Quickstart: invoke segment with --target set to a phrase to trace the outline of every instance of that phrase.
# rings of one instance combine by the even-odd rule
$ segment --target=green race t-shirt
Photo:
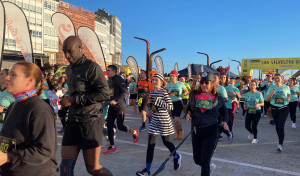
[[[256,104],[260,103],[264,101],[263,95],[260,92],[256,91],[256,92],[252,94],[251,92],[247,92],[245,95],[245,102],[247,102],[247,109],[254,108],[255,104]],[[258,107],[257,109],[256,107],[256,110],[260,110],[261,108],[262,107]]]
[[[268,86],[264,89],[262,93],[263,93],[264,97],[264,101],[266,101],[266,98],[268,90],[270,87],[271,86],[276,84],[274,83],[276,82],[272,81],[269,86]],[[264,81],[261,86],[262,87],[264,87],[268,82],[269,81]]]
[[[240,82],[238,82],[234,84],[234,87],[238,88],[240,86]]]
[[[232,85],[228,84],[225,88],[227,92],[227,94],[233,92],[235,95]],[[228,101],[226,103],[226,108],[228,109],[232,109],[232,100],[228,95]]]
[[[288,104],[287,100],[286,102],[287,96],[291,94],[290,89],[288,86],[284,85],[280,86],[282,87],[277,87],[276,85],[272,85],[268,90],[267,95],[270,95],[272,90],[276,91],[275,92],[275,93],[271,99],[270,102],[271,105],[275,106],[280,107],[288,105]]]
[[[218,91],[224,99],[228,99],[227,91],[226,90],[223,86],[219,86],[217,89]]]
[[[172,94],[172,96],[170,96],[172,101],[172,102],[179,101],[182,99],[181,96],[182,92],[185,88],[185,86],[182,82],[178,81],[177,80],[176,84],[174,84],[171,82],[167,84],[166,88],[170,94],[171,92]]]
[[[291,95],[291,99],[290,102],[293,102],[298,101],[298,97],[297,92],[299,92],[300,91],[300,87],[296,85],[297,86],[292,86],[294,87],[290,88]]]
[[[189,90],[191,89],[189,84],[188,83],[184,83],[185,87]],[[189,94],[188,94],[184,96],[183,99],[189,99]]]
[[[135,87],[136,89],[137,85],[136,83],[131,83],[130,82],[129,87],[130,94],[137,94],[137,90],[135,93],[134,89]]]

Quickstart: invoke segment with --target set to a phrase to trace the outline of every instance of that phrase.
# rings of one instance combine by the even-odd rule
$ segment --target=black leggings
[[[244,108],[244,102],[240,102],[240,106],[241,106],[243,111],[242,115],[244,116],[246,112],[246,110]]]
[[[284,132],[284,128],[286,120],[288,116],[289,110],[289,108],[287,107],[281,109],[277,109],[272,107],[272,115],[274,119],[275,122],[276,130],[279,140],[279,144],[282,145],[284,140],[285,135]]]
[[[157,135],[149,134],[148,139],[148,145],[147,150],[146,163],[152,163],[154,154],[154,150],[156,142],[156,139]],[[171,153],[175,150],[175,146],[174,145],[171,141],[170,135],[166,136],[161,136],[163,143],[169,150]],[[173,156],[177,155],[176,151],[173,155]]]
[[[194,161],[197,165],[201,166],[201,176],[209,176],[210,174],[210,164],[217,142],[218,131],[217,126],[210,126],[212,127],[208,127],[197,130],[195,135],[195,132],[192,133],[192,137],[193,157]]]
[[[257,126],[259,121],[261,117],[261,112],[262,111],[258,110],[257,109],[256,114],[250,114],[248,111],[247,113],[245,121],[245,127],[248,131],[254,135],[254,139],[257,139]]]
[[[125,108],[121,108],[113,106],[110,106],[108,111],[107,124],[108,138],[110,142],[110,145],[114,145],[114,133],[113,129],[115,126],[115,119],[117,119],[117,126],[118,130],[125,132],[130,132],[133,130],[128,127],[124,125],[125,112]]]
[[[289,107],[290,117],[293,123],[296,123],[296,110],[298,102],[296,101],[294,102],[289,102]]]

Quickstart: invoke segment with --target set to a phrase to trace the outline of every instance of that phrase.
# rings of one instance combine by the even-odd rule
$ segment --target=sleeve
[[[119,95],[117,97],[116,95],[112,96],[110,100],[116,100],[114,101],[123,100],[125,97],[127,93],[128,95],[128,91],[127,86],[123,78],[118,76],[117,76],[115,80],[113,81],[119,86],[120,90],[121,91]]]
[[[166,89],[168,92],[170,88],[169,85],[169,84],[167,84]]]
[[[289,87],[287,87],[287,95],[291,95],[291,92]]]
[[[262,93],[259,92],[260,96],[259,99],[259,103],[264,102],[264,99]]]
[[[189,84],[185,84],[187,85],[185,87],[189,90],[191,90],[191,88]]]
[[[196,105],[195,104],[196,90],[195,90],[190,94],[189,98],[186,111],[186,116],[189,111],[190,111],[192,115],[192,106]]]
[[[265,90],[267,86],[266,87],[266,82],[263,82],[260,88],[262,92],[264,90]]]
[[[48,161],[55,155],[57,147],[56,133],[56,129],[54,119],[54,114],[50,108],[44,108],[47,110],[42,111],[39,109],[31,114],[29,121],[29,127],[27,127],[30,131],[31,136],[28,140],[29,146],[24,149],[17,150],[12,152],[8,152],[8,157],[10,162],[14,165],[22,165],[35,166],[46,163]]]
[[[270,95],[271,94],[271,90],[273,90],[273,87],[270,87],[267,92],[266,95]]]
[[[224,99],[220,98],[219,98],[219,103],[221,103],[221,106],[219,110],[220,115],[222,122],[228,122],[229,118],[228,111],[226,107],[226,105]]]
[[[104,76],[103,73],[102,68],[101,70],[100,66],[95,63],[93,64],[95,65],[91,65],[90,69],[87,74],[89,83],[90,83],[91,89],[94,91],[86,92],[85,92],[81,94],[77,94],[73,95],[73,99],[76,104],[87,105],[91,104],[95,104],[101,102],[109,100],[110,95],[109,93],[109,89],[107,81]]]
[[[173,104],[167,92],[165,91],[161,92],[163,93],[163,97],[157,97],[154,103],[155,106],[169,110],[173,110]]]

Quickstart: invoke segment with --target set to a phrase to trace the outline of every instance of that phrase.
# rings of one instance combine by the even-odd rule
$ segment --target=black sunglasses
[[[209,83],[209,81],[200,81],[200,84],[206,83],[204,84],[208,85]]]

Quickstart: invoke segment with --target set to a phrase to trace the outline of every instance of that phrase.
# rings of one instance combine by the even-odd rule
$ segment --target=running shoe
[[[249,141],[250,140],[254,139],[254,136],[251,132],[248,136]]]
[[[58,131],[59,134],[63,134],[65,130],[63,127],[60,131]]]
[[[230,134],[228,137],[228,144],[231,144],[233,141],[233,133],[231,131]]]
[[[174,170],[178,170],[181,166],[181,161],[182,157],[181,154],[178,154],[179,157],[176,159],[175,158],[173,159],[174,163]]]
[[[265,114],[264,117],[265,118],[269,117]]]
[[[277,151],[282,152],[283,148],[282,149],[282,145],[278,144]]]
[[[136,172],[136,176],[150,176],[150,172],[145,168],[143,170]]]
[[[146,127],[145,126],[141,126],[139,129],[140,132],[142,132],[146,130]]]
[[[296,127],[296,123],[292,123],[291,127],[295,129]]]
[[[138,142],[139,138],[139,129],[135,129],[135,133],[133,135],[133,142],[136,143]]]
[[[110,146],[107,150],[103,151],[103,154],[107,155],[108,154],[116,153],[117,151],[116,147],[114,147]]]
[[[252,144],[257,144],[258,142],[258,140],[257,139],[253,139],[252,142]]]
[[[211,172],[216,169],[216,165],[213,163],[211,163],[210,166],[210,172]]]

